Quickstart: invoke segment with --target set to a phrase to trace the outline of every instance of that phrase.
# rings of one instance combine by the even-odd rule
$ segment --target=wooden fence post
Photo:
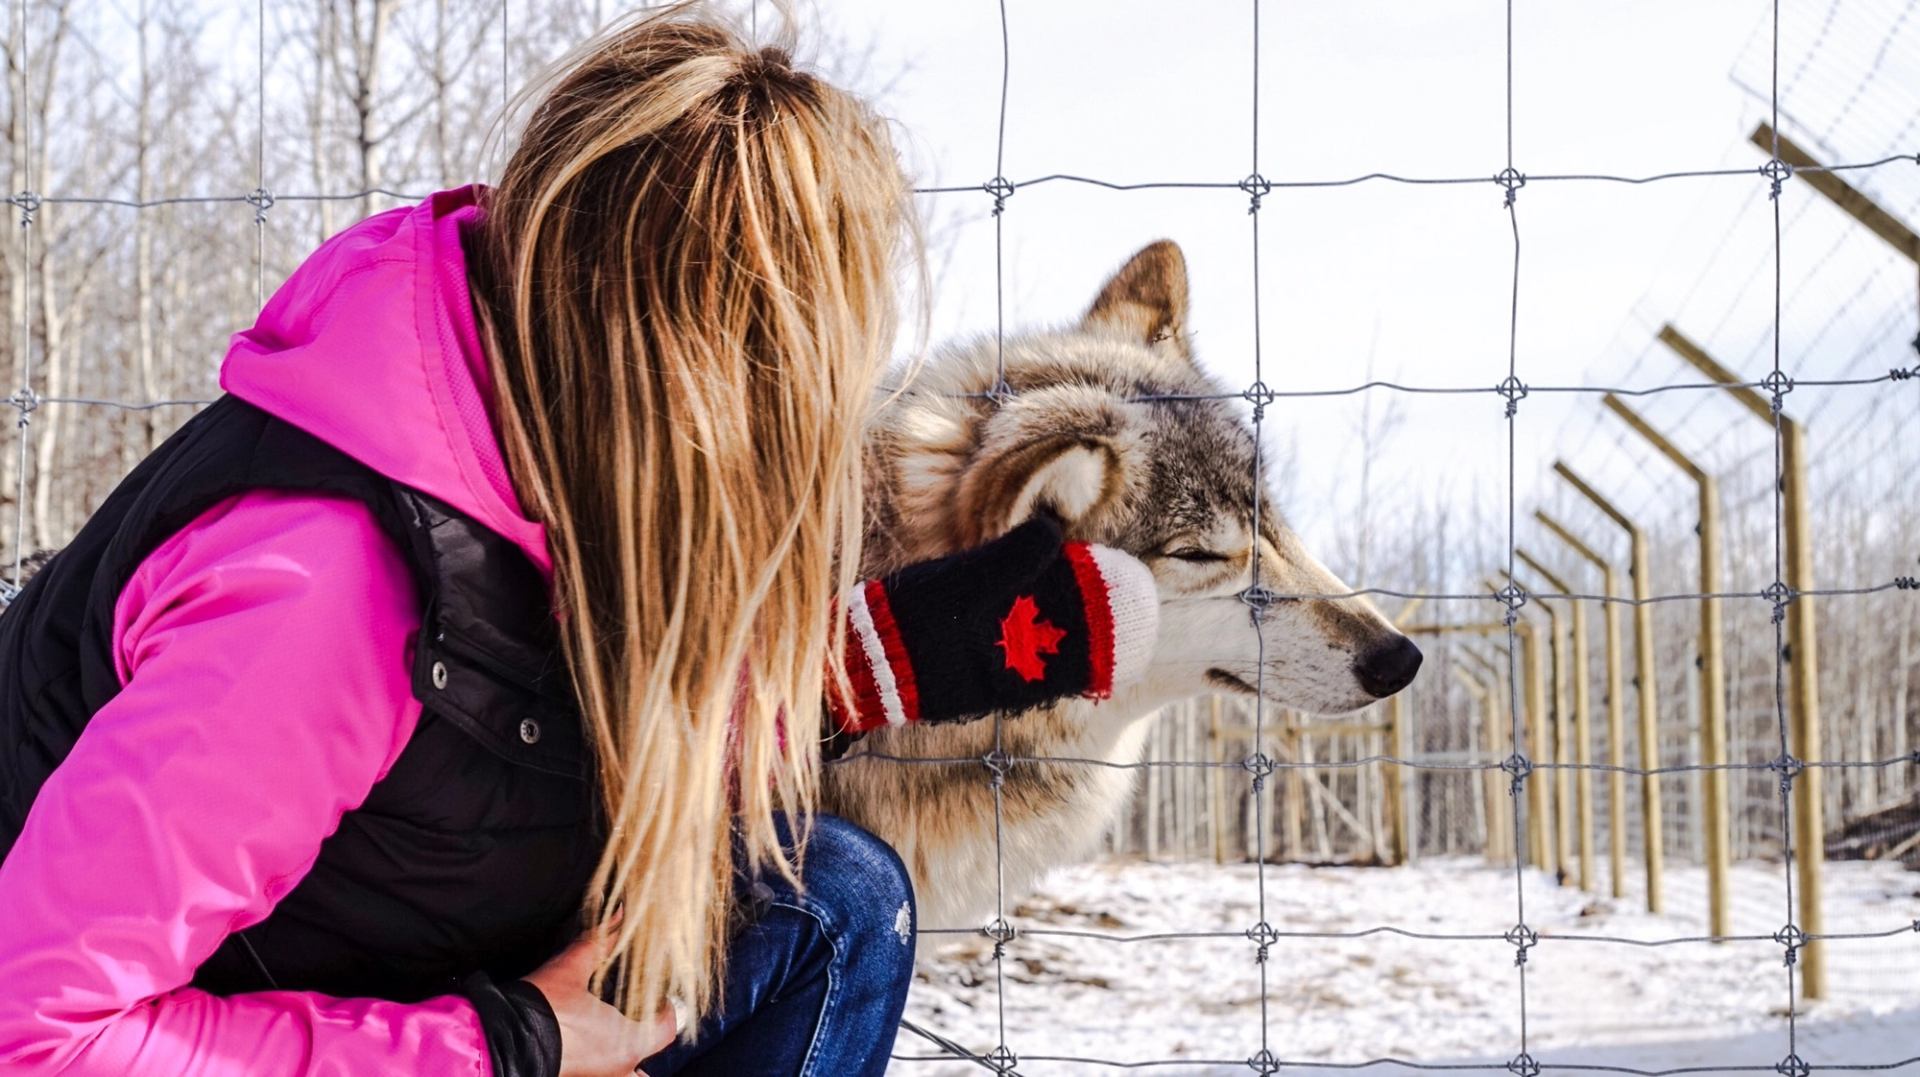
[[[1603,605],[1607,699],[1610,893],[1615,898],[1625,897],[1625,862],[1626,840],[1624,726],[1624,681],[1619,610],[1619,604],[1608,602]],[[1535,518],[1577,554],[1600,570],[1602,578],[1602,594],[1608,598],[1618,597],[1614,567],[1564,525],[1543,511],[1536,511]]]
[[[1572,744],[1575,769],[1571,777],[1575,787],[1576,840],[1578,863],[1578,884],[1582,890],[1592,891],[1595,885],[1593,854],[1593,815],[1590,746],[1590,671],[1588,665],[1588,629],[1585,605],[1577,599],[1568,599],[1571,610],[1571,661],[1572,731],[1567,730],[1563,716],[1558,738],[1560,745]],[[1516,548],[1516,556],[1562,594],[1572,594],[1576,589],[1525,550]],[[1561,775],[1563,804],[1566,798],[1565,787],[1570,775],[1562,770]],[[1561,762],[1568,762],[1564,749],[1559,756]]]
[[[1548,736],[1547,662],[1538,627],[1534,622],[1521,618],[1512,626],[1519,644],[1527,719],[1522,728],[1526,730],[1526,754],[1531,762],[1551,760],[1551,742]],[[1554,827],[1548,771],[1536,771],[1527,778],[1529,855],[1535,866],[1551,873],[1558,873],[1564,865],[1555,861]],[[1489,592],[1497,592],[1501,589],[1495,580],[1485,580]]]
[[[1642,784],[1643,847],[1647,877],[1647,910],[1657,913],[1664,910],[1664,836],[1658,774],[1652,773],[1659,765],[1657,675],[1652,620],[1650,551],[1644,530],[1561,461],[1555,461],[1554,470],[1627,533],[1630,543],[1630,573],[1633,578],[1639,754]]]
[[[1412,775],[1410,768],[1398,763],[1382,765],[1380,774],[1387,822],[1389,862],[1396,865],[1408,864],[1415,853],[1409,804],[1415,798],[1406,787]],[[1388,754],[1399,760],[1411,758],[1405,690],[1388,698],[1385,736]],[[1422,604],[1423,599],[1415,598],[1404,604],[1393,619],[1396,626],[1404,625]]]
[[[1800,170],[1796,175],[1910,260],[1920,263],[1920,235],[1844,180],[1838,173],[1825,169],[1809,154],[1782,134],[1779,138],[1780,159]],[[1767,153],[1773,153],[1774,131],[1763,121],[1750,136],[1750,141]]]
[[[1543,671],[1539,667],[1539,647],[1533,643],[1534,631],[1530,623],[1523,621],[1514,626],[1515,635],[1523,645],[1521,674],[1529,690],[1526,703],[1520,703],[1535,716],[1532,738],[1543,738],[1540,725],[1545,708],[1541,685]],[[1504,775],[1499,769],[1485,770],[1488,781],[1487,845],[1489,858],[1512,855],[1513,835],[1510,829],[1496,835],[1495,828],[1507,824],[1511,813],[1499,810],[1499,800],[1504,794]],[[1504,621],[1470,623],[1400,624],[1401,631],[1410,636],[1430,634],[1456,634],[1487,637],[1505,635],[1509,630]],[[1512,730],[1499,722],[1499,706],[1491,702],[1486,709],[1487,741],[1489,753],[1511,754]],[[1489,700],[1504,697],[1506,672],[1476,652],[1463,649],[1463,653],[1485,669],[1489,676]],[[1544,866],[1548,850],[1538,845],[1544,833],[1535,825],[1533,837],[1536,844],[1534,860]],[[1544,817],[1545,803],[1537,801],[1532,812]],[[1531,793],[1539,798],[1541,786],[1535,782]]]
[[[1223,768],[1217,765],[1207,769],[1210,833],[1215,864],[1226,863],[1226,843]],[[1216,764],[1224,764],[1226,760],[1222,724],[1223,699],[1216,695],[1209,698],[1209,757]]]
[[[1522,649],[1525,671],[1530,753],[1533,758],[1544,758],[1548,755],[1545,651],[1536,625],[1522,621],[1514,626]],[[1551,872],[1557,869],[1552,859],[1553,849],[1550,837],[1552,828],[1549,789],[1544,772],[1537,772],[1528,778],[1529,805],[1532,816],[1529,829],[1530,845],[1536,866]]]
[[[1489,689],[1468,671],[1456,665],[1450,670],[1469,697],[1468,714],[1469,752],[1480,738],[1474,731],[1475,722],[1484,715],[1489,705]],[[1477,819],[1483,838],[1487,838],[1487,852],[1491,855],[1489,803],[1484,795],[1473,797],[1473,813]]]
[[[1808,593],[1813,587],[1810,518],[1807,502],[1807,458],[1803,428],[1796,420],[1774,413],[1773,401],[1744,383],[1671,325],[1662,327],[1658,338],[1694,367],[1722,386],[1755,416],[1779,431],[1782,457],[1781,492],[1785,550],[1783,567],[1788,644],[1783,660],[1787,666],[1790,750],[1800,765],[1819,760],[1822,745],[1814,603]],[[1815,937],[1825,931],[1821,879],[1825,855],[1821,772],[1817,767],[1804,767],[1793,776],[1793,844],[1798,875],[1799,929]],[[1825,946],[1815,941],[1805,946],[1798,957],[1802,994],[1811,999],[1826,997]]]
[[[1704,774],[1704,854],[1707,872],[1710,935],[1723,936],[1731,933],[1730,896],[1730,837],[1726,771],[1728,739],[1721,600],[1713,596],[1701,599],[1698,651],[1698,689]],[[1703,595],[1714,596],[1721,590],[1720,508],[1716,479],[1617,397],[1607,393],[1602,403],[1694,480],[1697,488],[1699,589]]]
[[[1485,751],[1494,758],[1501,758],[1501,746],[1507,742],[1509,724],[1504,717],[1510,694],[1506,688],[1506,672],[1502,663],[1497,663],[1476,650],[1463,650],[1467,657],[1480,667],[1486,677],[1487,704],[1482,723]],[[1498,865],[1509,864],[1513,855],[1510,812],[1503,810],[1506,793],[1505,775],[1500,770],[1487,770],[1485,776],[1487,854],[1490,861]]]
[[[1518,579],[1511,581],[1528,593],[1529,599],[1548,614],[1552,678],[1549,713],[1550,757],[1547,761],[1555,765],[1551,773],[1557,879],[1563,886],[1572,881],[1575,875],[1572,828],[1574,816],[1569,706],[1571,612],[1564,618],[1560,611],[1560,601],[1541,598],[1537,589]]]

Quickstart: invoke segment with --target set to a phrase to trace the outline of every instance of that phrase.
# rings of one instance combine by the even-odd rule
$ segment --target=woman
[[[225,358],[222,397],[143,462],[0,620],[0,1069],[79,1074],[378,1074],[879,1073],[911,975],[912,898],[893,852],[845,822],[809,817],[823,738],[895,720],[954,720],[1112,688],[1111,658],[1152,637],[1151,602],[1113,601],[1152,585],[1138,561],[1063,541],[1043,519],[980,549],[857,586],[861,427],[893,328],[890,280],[910,197],[880,123],[853,97],[680,11],[631,24],[593,43],[559,69],[495,189],[454,190],[362,222],[326,243],[281,288]],[[1045,676],[1035,681],[1003,661],[998,627],[1015,602],[1035,604],[1061,638]],[[676,1039],[672,1001],[690,1011]]]

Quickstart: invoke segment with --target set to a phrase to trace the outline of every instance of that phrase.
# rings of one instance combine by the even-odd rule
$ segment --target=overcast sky
[[[1414,186],[1375,182],[1333,189],[1274,191],[1262,208],[1263,377],[1277,389],[1324,389],[1377,378],[1421,385],[1491,386],[1506,376],[1513,240],[1497,186]],[[1650,384],[1695,378],[1649,342],[1660,321],[1673,317],[1746,377],[1762,377],[1770,366],[1772,216],[1763,179],[1745,176],[1647,183],[1535,182],[1520,191],[1519,378],[1532,385]],[[1115,181],[1235,181],[1252,171],[1253,33],[1248,1],[1007,0],[1011,54],[1003,174],[1016,181],[1062,172]],[[1260,172],[1272,179],[1336,179],[1377,171],[1417,177],[1491,176],[1505,166],[1505,6],[1491,1],[1268,3],[1260,10]],[[1599,0],[1515,6],[1513,162],[1522,173],[1650,174],[1685,169],[1758,167],[1766,158],[1745,140],[1766,109],[1770,4],[1759,0]],[[1073,319],[1109,270],[1156,237],[1178,240],[1192,268],[1195,336],[1202,363],[1235,389],[1253,380],[1253,303],[1247,198],[1236,190],[1118,192],[1052,182],[1015,193],[1005,215],[1005,303],[1008,329]],[[1001,66],[1000,7],[992,0],[822,0],[812,9],[835,36],[872,47],[872,82],[921,185],[976,185],[994,174]],[[1793,137],[1850,161],[1915,149],[1920,33],[1906,0],[1782,0],[1783,126]],[[1914,269],[1799,183],[1787,187],[1787,369],[1808,378],[1912,363]],[[1498,397],[1376,394],[1373,414],[1397,407],[1401,424],[1376,458],[1377,499],[1407,488],[1506,500],[1507,440]],[[1520,405],[1516,480],[1523,514],[1536,494],[1551,495],[1549,463],[1564,453],[1627,500],[1656,513],[1680,491],[1665,466],[1622,450],[1595,397],[1535,394]],[[1351,511],[1362,396],[1280,403],[1268,412],[1270,444],[1293,454],[1282,506],[1313,541],[1332,542]],[[932,309],[935,339],[993,327],[994,251],[989,196],[969,192],[922,199],[948,248]],[[1676,393],[1646,403],[1693,447],[1730,465],[1766,448],[1767,430],[1712,394]],[[1920,170],[1908,163],[1855,177],[1904,213],[1920,207]],[[1883,442],[1916,408],[1899,398],[1875,428]],[[1835,444],[1867,431],[1835,422]],[[1814,409],[1815,390],[1793,402]]]

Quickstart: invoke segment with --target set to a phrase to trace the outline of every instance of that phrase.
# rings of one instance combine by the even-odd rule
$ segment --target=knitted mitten
[[[1139,677],[1147,664],[1157,630],[1157,596],[1147,566],[1121,551],[1082,542],[1064,542],[1058,521],[1041,516],[976,549],[912,566],[855,588],[846,601],[850,697],[829,693],[829,728],[851,735],[884,725],[965,720],[996,712],[1016,712],[1071,696],[1105,697]]]

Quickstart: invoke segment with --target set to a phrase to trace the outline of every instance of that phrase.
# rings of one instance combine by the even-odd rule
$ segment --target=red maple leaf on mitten
[[[1021,595],[1015,599],[1007,614],[1001,621],[1001,639],[997,642],[1004,652],[1006,668],[1013,670],[1029,683],[1045,678],[1045,665],[1042,656],[1058,654],[1060,641],[1067,635],[1066,631],[1039,617],[1039,611],[1032,595]]]

